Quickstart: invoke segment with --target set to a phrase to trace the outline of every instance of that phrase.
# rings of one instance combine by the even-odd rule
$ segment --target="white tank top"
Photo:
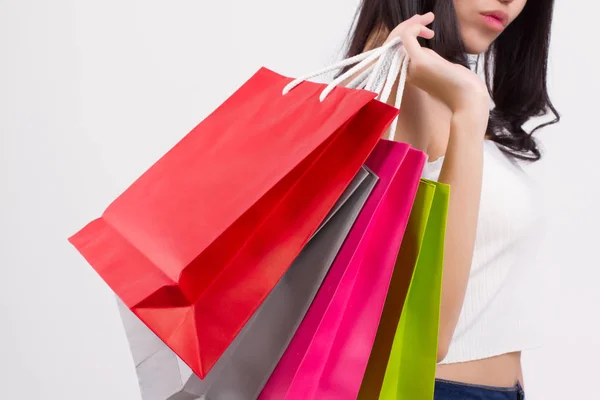
[[[534,185],[517,161],[501,152],[493,141],[485,141],[484,148],[482,190],[474,253],[464,304],[446,357],[443,364],[471,361],[538,347],[541,341],[542,301],[540,281],[543,277],[535,258],[542,228],[542,210]],[[426,165],[423,177],[433,180],[438,180],[443,162],[442,158]]]

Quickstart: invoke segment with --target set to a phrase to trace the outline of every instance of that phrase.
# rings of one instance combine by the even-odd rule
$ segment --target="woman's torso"
[[[492,141],[486,141],[484,145],[484,160],[481,199],[474,255],[465,300],[446,360],[438,366],[437,378],[483,385],[510,387],[518,380],[522,380],[520,351],[537,346],[540,335],[536,302],[541,297],[536,295],[537,282],[534,261],[531,256],[535,253],[536,236],[540,228],[539,208],[533,185],[521,167],[514,159],[500,151]],[[436,180],[443,165],[443,157],[432,163],[428,163],[423,177]]]
[[[512,387],[517,382],[523,382],[520,352],[514,352],[489,358],[458,363],[446,364],[437,365],[436,378],[450,381],[461,382],[472,384],[500,387]]]

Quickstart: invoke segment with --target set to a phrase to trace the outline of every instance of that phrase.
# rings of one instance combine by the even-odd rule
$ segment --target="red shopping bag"
[[[263,68],[147,171],[107,208],[103,214],[72,237],[70,241],[129,308],[201,377],[205,376],[285,272],[362,165],[380,137],[397,113],[396,109],[374,99],[375,93],[338,87],[321,102],[319,96],[326,85],[306,81],[285,95],[281,91],[292,80]]]

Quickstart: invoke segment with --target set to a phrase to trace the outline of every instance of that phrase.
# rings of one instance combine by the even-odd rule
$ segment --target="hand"
[[[472,71],[460,65],[449,62],[430,49],[421,47],[417,39],[419,37],[430,39],[434,37],[434,31],[427,27],[435,18],[433,13],[428,13],[424,15],[416,15],[397,26],[389,35],[386,43],[400,36],[410,60],[407,82],[423,90],[444,103],[454,113],[462,114],[467,113],[487,123],[489,115],[489,95],[485,83]]]

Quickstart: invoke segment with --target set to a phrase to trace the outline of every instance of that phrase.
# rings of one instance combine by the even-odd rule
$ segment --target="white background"
[[[358,0],[239,0],[235,1],[79,0],[0,0],[0,376],[0,400],[138,400],[136,377],[113,296],[99,278],[65,239],[97,215],[132,181],[262,65],[291,76],[311,71],[337,58]],[[551,285],[552,326],[547,347],[525,356],[526,382],[530,400],[596,398],[600,353],[598,322],[600,295],[598,166],[599,138],[597,99],[600,83],[594,58],[598,50],[596,17],[600,12],[600,4],[590,0],[575,8],[575,1],[557,1],[550,72],[550,94],[564,117],[562,123],[539,134],[547,151],[544,160],[531,169],[542,186],[551,213],[541,261],[547,266],[547,274],[539,278]]]

